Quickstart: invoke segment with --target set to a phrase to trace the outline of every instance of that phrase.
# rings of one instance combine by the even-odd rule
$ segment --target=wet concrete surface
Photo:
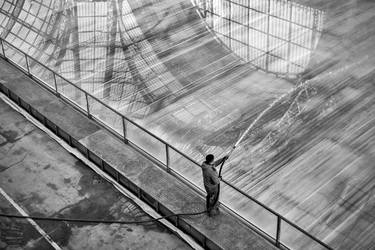
[[[107,132],[102,129],[80,140],[81,142],[93,152],[100,156],[124,175],[125,177],[130,178],[145,191],[150,193],[162,204],[170,209],[175,213],[182,212],[198,212],[204,210],[205,203],[204,199],[189,187],[156,166],[151,162]],[[242,249],[246,248],[255,249],[272,249],[274,248],[270,243],[255,232],[241,223],[233,216],[223,212],[219,217],[212,219],[204,215],[192,218],[188,217],[186,221],[211,240],[225,249]],[[92,203],[85,201],[87,193],[82,196],[81,187],[77,186],[82,179],[83,183],[91,179],[78,178],[74,176],[79,176],[79,171],[73,169],[63,173],[60,179],[56,179],[56,182],[49,181],[43,184],[46,190],[53,190],[61,185],[65,188],[62,192],[57,191],[64,199],[73,200],[77,205],[81,204],[84,207],[88,207]],[[49,211],[51,209],[51,214],[55,214],[62,209],[62,214],[72,211],[61,201],[55,203],[55,199],[49,198],[50,194],[42,196],[43,190],[30,189],[34,191],[27,194],[18,195],[27,202],[27,197],[32,197],[43,200],[43,206],[38,206],[31,204],[29,209]],[[46,91],[31,81],[25,81],[24,89],[34,88],[33,92],[42,92]],[[55,168],[55,163],[48,163],[43,165],[43,173],[47,174]],[[6,64],[0,70],[12,72],[15,74],[20,71]],[[60,118],[56,120],[64,124],[69,123],[63,119],[65,114],[59,113],[57,109],[54,115]],[[21,88],[17,88],[16,93],[23,98],[29,90],[23,92]],[[41,98],[46,98],[48,103],[56,96],[41,94]],[[91,121],[82,115],[80,118],[82,122],[86,120],[88,125],[91,126]],[[4,83],[7,87],[12,89],[11,81],[8,80]],[[62,163],[66,161],[65,156],[56,156]],[[102,195],[99,200],[105,199],[109,204],[114,200],[107,200]],[[17,188],[13,186],[15,195],[17,196]],[[70,125],[75,132],[74,122]],[[97,183],[96,177],[94,177],[92,183]],[[75,159],[72,164],[78,164]],[[85,191],[92,195],[90,191],[85,189]],[[14,169],[20,174],[21,170]],[[83,208],[77,208],[79,212]],[[109,218],[114,215],[108,214]],[[61,230],[65,230],[63,225]],[[71,112],[77,112],[72,109]],[[72,186],[78,188],[70,188]]]
[[[310,79],[313,87],[299,102],[302,112],[287,112],[297,95],[291,95],[269,112],[233,156],[224,173],[224,178],[286,216],[293,221],[339,248],[365,248],[373,243],[371,236],[374,229],[372,206],[373,202],[372,162],[374,150],[373,112],[374,46],[374,2],[364,0],[355,0],[344,2],[338,0],[322,1],[296,0],[296,2],[324,12],[323,30],[318,44],[311,56],[311,60],[302,79]],[[228,64],[239,64],[232,56],[215,44],[186,2],[172,4],[168,1],[145,1],[129,1],[133,6],[135,17],[164,64],[169,66],[176,79],[184,83],[198,79],[205,83],[194,91],[161,103],[157,113],[150,114],[139,122],[196,160],[201,160],[206,152],[222,155],[235,142],[242,131],[276,98],[294,86],[291,82],[241,67],[231,71],[227,68],[213,81],[208,81],[199,73],[206,63],[212,69],[220,69],[220,65],[210,65],[207,61],[224,58]],[[243,197],[224,187],[224,193],[230,205],[244,216],[252,217],[250,204],[243,201]],[[201,186],[200,171],[175,157],[174,168]],[[127,108],[128,102],[108,102],[122,112],[131,114]],[[143,112],[132,115],[140,118],[150,110],[146,106]],[[275,132],[270,141],[263,138]],[[207,70],[206,75],[215,74],[215,70]],[[19,79],[10,77],[10,81]],[[151,144],[146,139],[144,144]],[[197,33],[203,36],[194,37]]]
[[[309,86],[301,92],[297,91],[283,99],[267,112],[236,150],[224,170],[223,177],[238,188],[257,199],[337,249],[372,249],[374,226],[373,160],[375,141],[374,121],[375,37],[374,1],[356,0],[343,2],[338,0],[324,1],[317,0],[312,1],[298,0],[293,2],[322,11],[324,16],[322,33],[316,47],[312,52],[308,66],[300,78]],[[225,81],[225,77],[215,79],[215,83],[180,100],[145,118],[141,123],[156,134],[160,135],[183,152],[198,160],[208,153],[223,155],[247,128],[278,95],[283,96],[282,86],[292,89],[293,83],[288,86],[272,80],[270,76],[252,73],[245,81],[247,88],[241,88],[240,79],[234,79],[229,90],[219,84]],[[256,221],[260,210],[249,208],[253,205],[243,197],[229,188],[223,187],[223,201],[244,216]],[[174,168],[195,183],[200,185],[200,172],[192,167],[178,167],[187,162],[182,160]],[[168,9],[167,1],[161,1],[133,12],[142,18],[142,9]],[[305,237],[300,236],[288,242],[302,248]],[[273,216],[264,216],[269,223],[257,220],[263,229],[274,222]],[[157,40],[155,49],[170,39],[153,37],[149,40]],[[285,231],[285,239],[296,233]],[[256,91],[258,81],[261,85],[260,92]],[[227,117],[226,108],[233,104]],[[191,60],[192,64],[200,65],[198,60]],[[154,21],[150,20],[142,26],[146,27]],[[275,94],[272,88],[277,88],[281,91]],[[158,32],[163,34],[163,29],[158,26]],[[230,10],[222,9],[228,16]]]
[[[53,249],[50,245],[41,235],[27,220],[23,219],[12,219],[0,217],[0,249]],[[10,214],[20,215],[18,211],[0,194],[0,212]]]
[[[87,147],[92,149],[95,154],[99,155],[127,177],[131,181],[144,190],[162,204],[175,213],[196,212],[205,211],[205,202],[203,198],[198,196],[193,190],[187,187],[170,175],[166,175],[164,171],[149,164],[146,159],[131,151],[120,141],[110,136],[107,132],[99,131],[79,141]],[[184,219],[217,244],[225,249],[242,249],[246,248],[255,249],[273,249],[265,240],[259,239],[259,236],[250,231],[243,225],[239,223],[226,213],[221,213],[218,217],[211,218],[206,215],[192,216],[184,217]]]
[[[130,199],[126,197],[50,138],[2,101],[0,101],[0,133],[4,139],[0,147],[0,187],[19,205],[31,216],[60,217],[82,219],[138,221],[152,218]],[[164,227],[156,223],[150,223],[142,225],[97,224],[64,222],[36,221],[41,228],[63,249],[191,249],[187,244]],[[0,249],[53,249],[49,243],[25,220],[0,218]],[[4,213],[18,214],[16,209],[5,198],[0,195],[0,211]]]

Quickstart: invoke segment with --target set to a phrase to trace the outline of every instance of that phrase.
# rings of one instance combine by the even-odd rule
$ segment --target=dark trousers
[[[216,187],[210,188],[205,188],[207,193],[206,200],[206,209],[209,214],[211,214],[212,211],[216,209],[218,209],[219,201],[220,188],[220,184],[219,183]]]

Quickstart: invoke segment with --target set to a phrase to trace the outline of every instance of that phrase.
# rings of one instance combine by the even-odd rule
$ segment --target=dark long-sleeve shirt
[[[216,166],[218,166],[221,162],[222,164],[223,159],[220,159],[211,164],[205,163],[207,162],[203,162],[201,166],[202,169],[204,186],[209,189],[214,188],[220,183],[220,179],[219,178],[218,173],[216,170]]]

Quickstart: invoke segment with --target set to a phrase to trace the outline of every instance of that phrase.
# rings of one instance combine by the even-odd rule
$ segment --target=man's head
[[[209,153],[206,157],[206,163],[210,164],[211,163],[214,161],[214,155],[210,154]]]

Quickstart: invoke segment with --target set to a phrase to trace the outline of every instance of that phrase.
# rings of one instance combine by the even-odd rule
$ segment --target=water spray
[[[316,78],[307,80],[299,83],[298,85],[282,95],[278,98],[276,99],[264,110],[262,112],[248,127],[242,134],[231,149],[227,156],[229,156],[222,163],[219,170],[219,178],[222,178],[222,169],[226,161],[234,151],[249,132],[262,117],[278,103],[283,99],[299,89],[306,87],[306,85],[311,84],[314,80],[314,82],[322,78],[329,76],[331,77],[348,69],[363,62],[368,56],[363,59],[359,61],[345,66],[338,69],[334,71],[330,71],[327,73],[322,74],[317,77]]]
[[[258,115],[256,119],[252,122],[242,134],[231,149],[227,156],[228,156],[228,158],[222,162],[219,172],[219,178],[221,178],[221,174],[223,166],[225,162],[230,156],[234,151],[240,143],[245,137],[249,132],[251,130],[252,130],[256,123],[270,110],[279,102],[284,98],[288,96],[295,91],[305,85],[303,84],[301,84],[287,92],[278,98],[273,101],[266,109],[262,111],[260,115]]]

